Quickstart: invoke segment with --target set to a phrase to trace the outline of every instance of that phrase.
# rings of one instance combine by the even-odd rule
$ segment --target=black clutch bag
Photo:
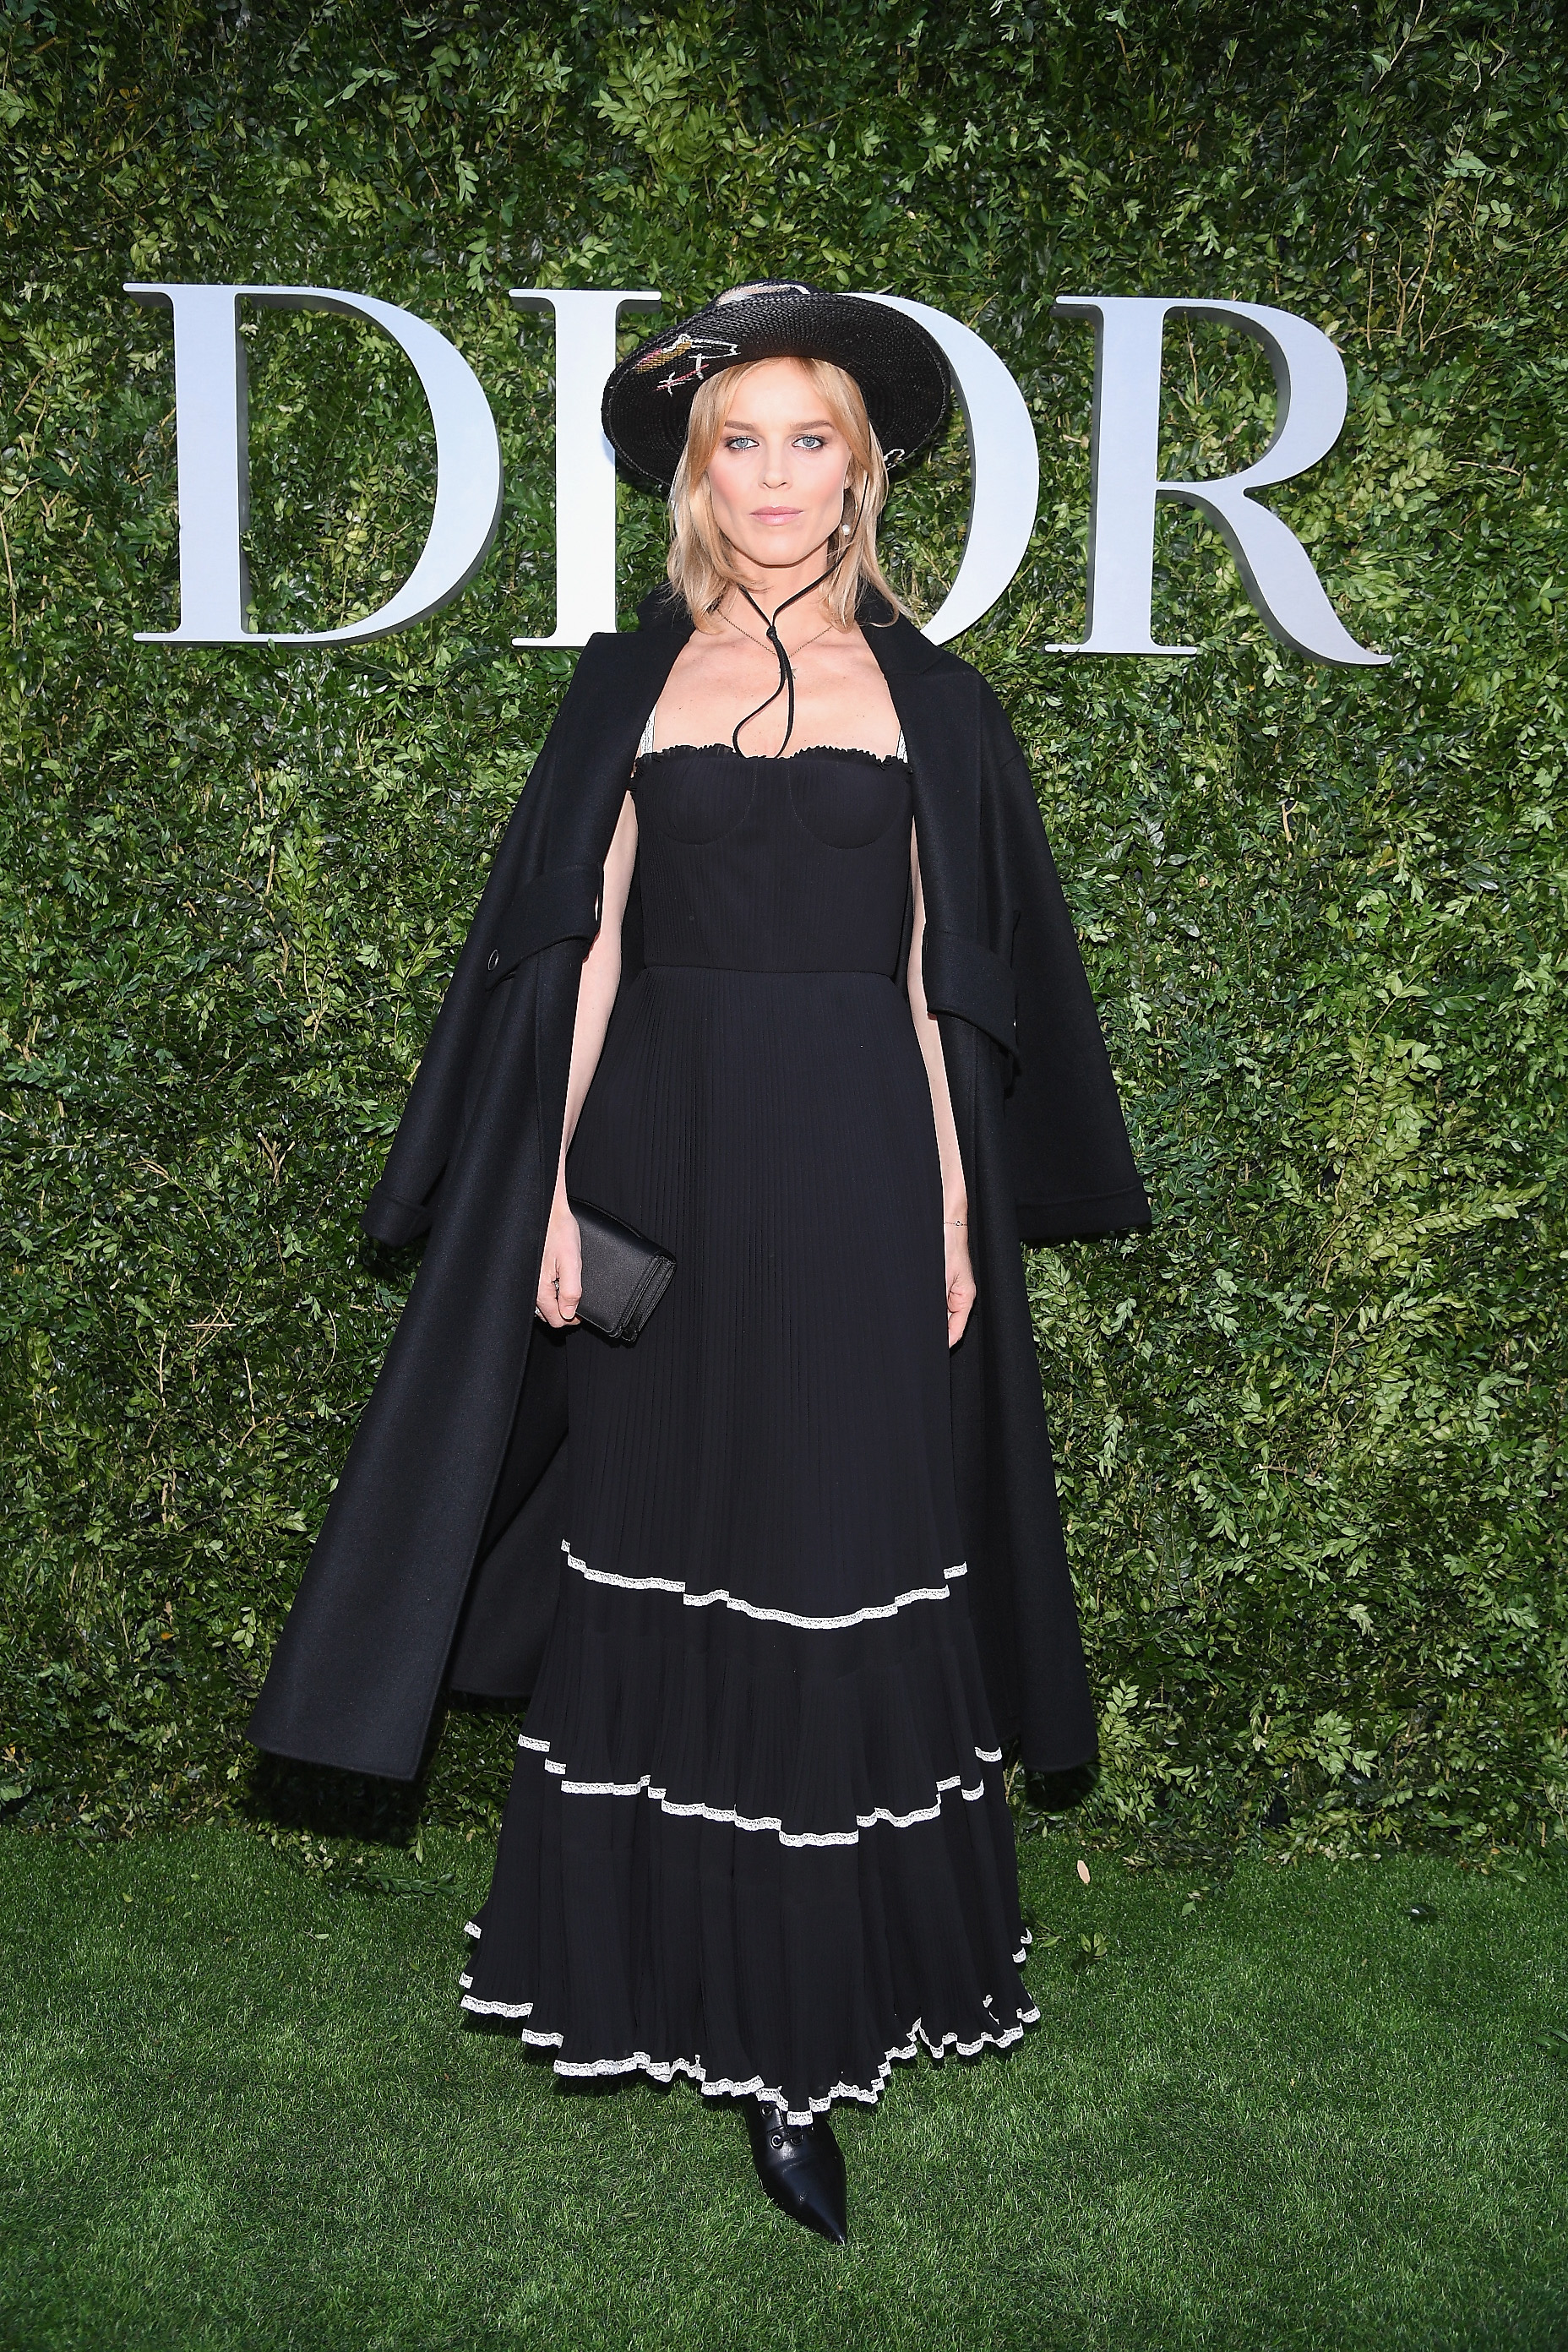
[[[611,1339],[629,1344],[635,1341],[667,1288],[676,1269],[673,1256],[617,1219],[592,1204],[574,1199],[568,1202],[580,1229],[584,1286],[576,1318]]]

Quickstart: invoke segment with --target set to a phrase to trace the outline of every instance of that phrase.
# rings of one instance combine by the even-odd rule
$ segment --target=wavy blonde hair
[[[742,381],[768,360],[733,367],[704,381],[692,400],[686,441],[669,491],[670,542],[667,566],[669,582],[700,630],[717,630],[717,608],[729,590],[742,583],[731,547],[714,518],[708,468],[722,431],[725,415]],[[877,553],[877,526],[888,492],[887,468],[857,382],[844,369],[818,358],[796,361],[811,379],[826,415],[843,435],[850,451],[843,520],[849,529],[834,536],[844,551],[823,599],[835,624],[844,629],[854,621],[862,587],[878,590],[895,613],[903,609],[881,571]]]

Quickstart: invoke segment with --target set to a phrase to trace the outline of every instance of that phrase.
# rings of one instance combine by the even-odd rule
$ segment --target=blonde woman
[[[489,1895],[475,1922],[463,2008],[517,2032],[569,2082],[679,2074],[744,2109],[762,2184],[786,2213],[839,2243],[847,2232],[845,2168],[828,2109],[879,2100],[895,2060],[1010,2047],[1033,2021],[1002,1754],[1016,1739],[1027,1766],[1060,1769],[1094,1753],[1092,1717],[1061,1540],[1017,1243],[1147,1221],[1096,1018],[1016,744],[984,683],[902,618],[876,559],[889,460],[908,461],[940,431],[951,394],[942,351],[909,317],[865,299],[775,281],[736,289],[624,361],[605,387],[605,429],[635,475],[669,490],[669,582],[631,635],[594,640],[508,834],[366,1222],[389,1241],[430,1231],[425,1263],[257,1711],[260,1745],[411,1775],[442,1679],[479,1696],[530,1697]],[[605,1213],[676,1268],[633,1345],[582,1320]]]

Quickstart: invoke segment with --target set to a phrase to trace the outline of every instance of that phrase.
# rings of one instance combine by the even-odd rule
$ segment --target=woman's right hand
[[[536,1298],[536,1312],[552,1329],[574,1327],[582,1291],[582,1256],[579,1227],[568,1203],[563,1188],[558,1187],[552,1210],[542,1262]]]

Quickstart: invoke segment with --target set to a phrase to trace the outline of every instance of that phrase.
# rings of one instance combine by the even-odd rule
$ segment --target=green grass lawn
[[[455,1990],[467,1907],[483,1895],[489,1852],[439,1833],[384,1864],[436,1892],[335,1891],[247,1832],[213,1829],[96,1848],[17,1831],[0,1835],[0,1917],[5,1946],[0,2343],[19,2347],[301,2347],[301,2352],[509,2347],[1015,2347],[1047,2352],[1568,2347],[1568,1872],[1481,1877],[1436,1861],[1245,1863],[1223,1887],[1096,1858],[1087,1890],[1061,1830],[1024,1851],[1025,1895],[1041,1938],[1028,1969],[1043,2022],[1009,2058],[900,2068],[878,2111],[837,2111],[850,2172],[852,2245],[835,2251],[777,2215],[753,2182],[741,2119],[684,2086],[567,2095],[511,2041],[460,2028]],[[1105,1938],[1105,1958],[1075,1969],[1083,1934]]]

